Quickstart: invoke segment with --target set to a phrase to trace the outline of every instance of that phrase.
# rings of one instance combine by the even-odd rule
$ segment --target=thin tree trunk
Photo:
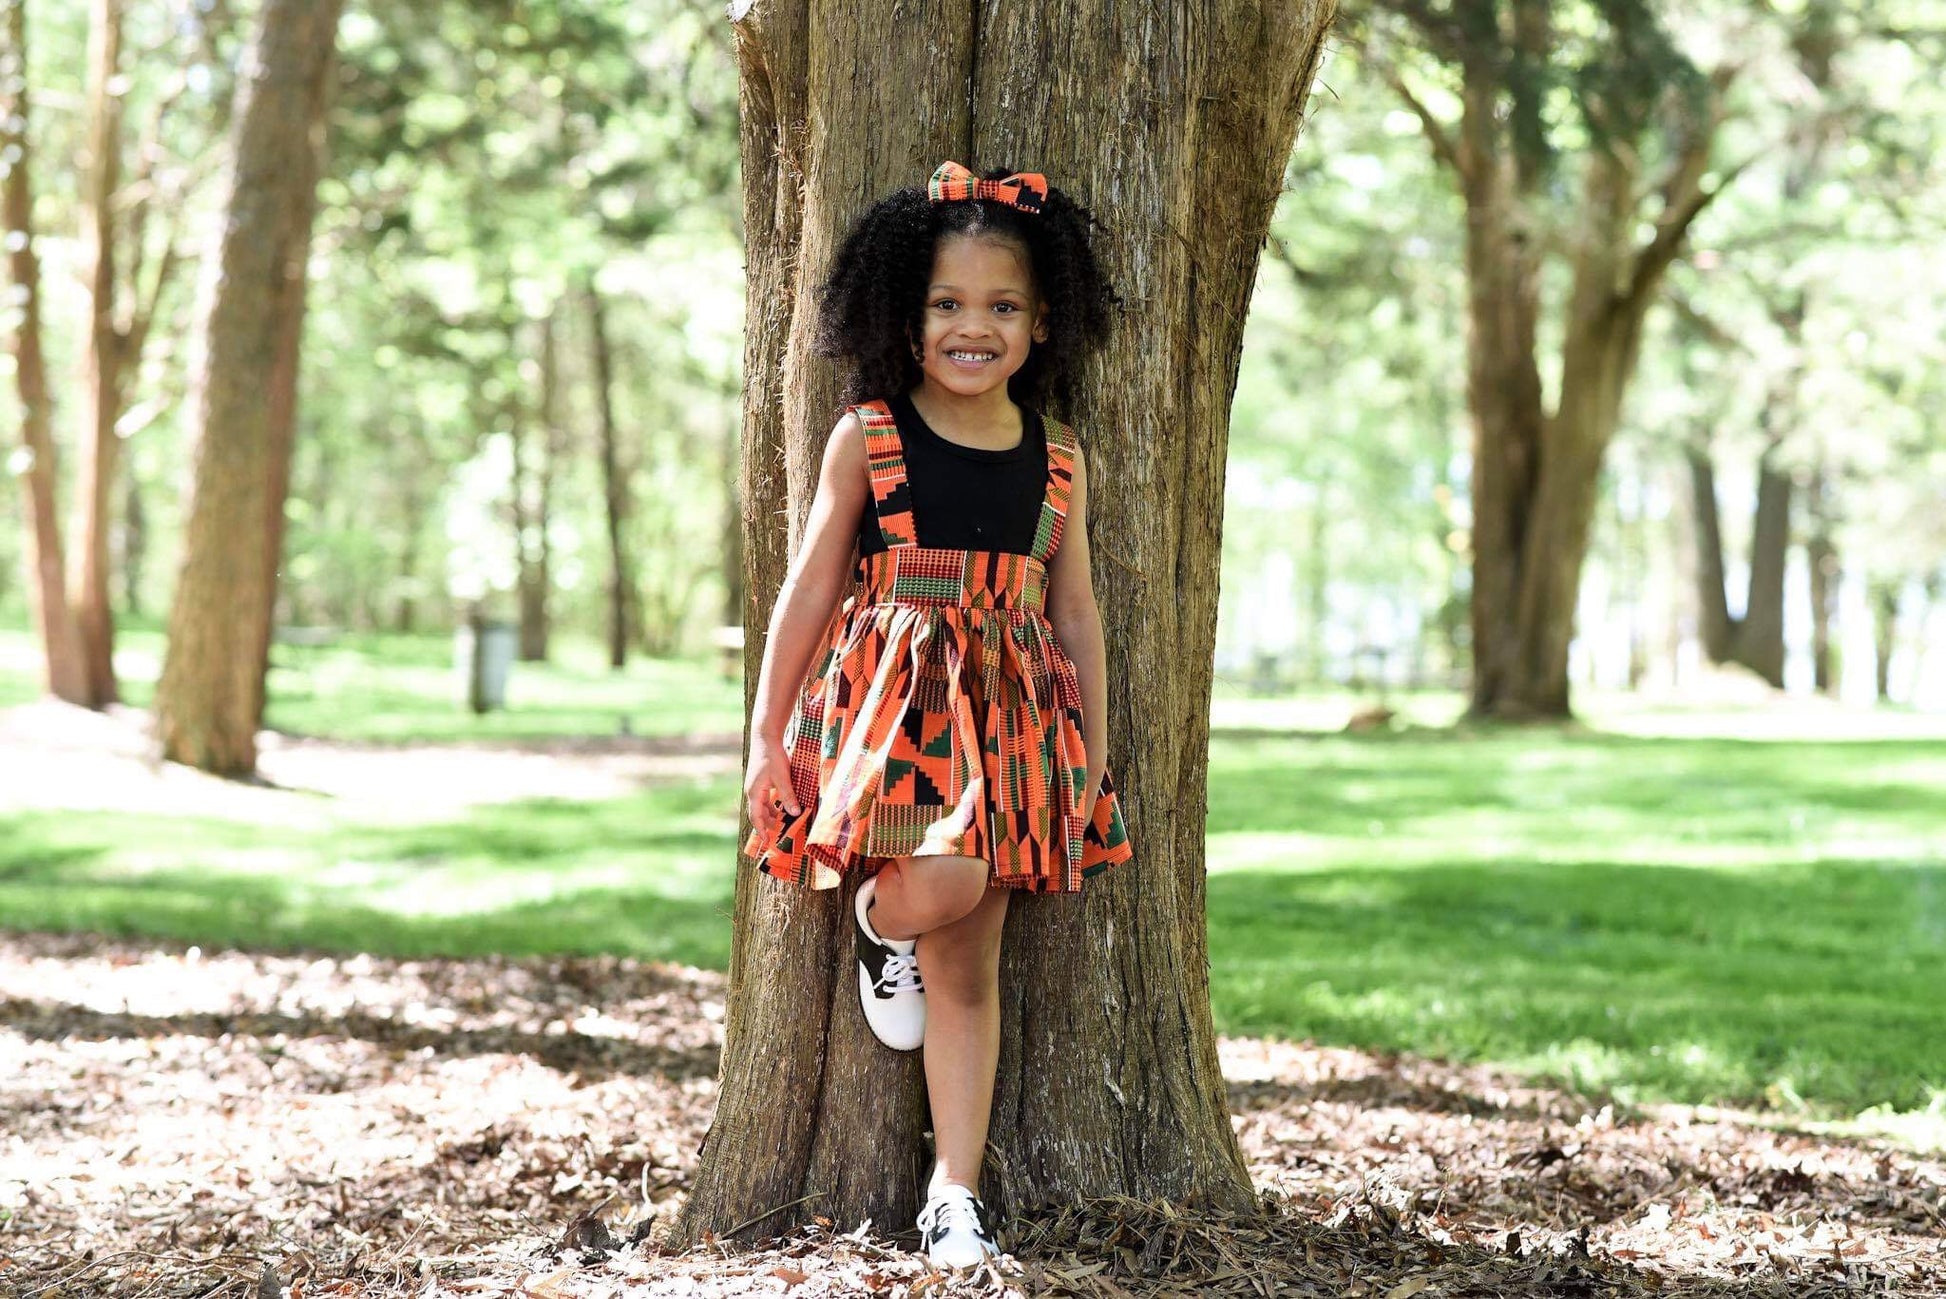
[[[870,197],[923,180],[941,159],[1041,168],[1104,219],[1104,254],[1134,310],[1067,412],[1087,447],[1091,532],[1111,670],[1110,751],[1138,861],[1082,899],[1021,896],[1010,902],[1001,960],[1002,1035],[987,1166],[987,1200],[1002,1214],[1113,1192],[1246,1209],[1256,1202],[1231,1128],[1210,1018],[1204,906],[1207,732],[1230,400],[1256,262],[1332,11],[1329,5],[1221,3],[1190,33],[1179,10],[1136,11],[1096,3],[928,12],[926,42],[894,39],[910,19],[884,0],[850,7],[755,5],[738,23],[748,296],[743,477],[751,627],[764,626],[814,491],[822,443],[836,413],[833,374],[810,356],[813,286],[844,227]],[[764,1237],[815,1216],[903,1227],[916,1207],[926,1157],[921,1060],[882,1049],[864,1024],[849,963],[850,888],[799,895],[745,867],[738,872],[725,1050],[718,1106],[675,1237]],[[1027,111],[1054,83],[1092,87],[1055,111]],[[754,688],[763,645],[748,638],[746,692]]]
[[[1869,590],[1869,599],[1873,617],[1875,698],[1881,703],[1891,702],[1890,670],[1897,643],[1900,584],[1895,581],[1871,583]]]
[[[25,0],[0,0],[5,36],[0,46],[0,195],[10,272],[20,316],[14,335],[15,379],[21,411],[21,429],[27,465],[23,474],[31,571],[27,585],[44,656],[44,688],[68,702],[85,703],[89,695],[80,634],[66,591],[64,551],[57,508],[57,460],[51,429],[51,402],[42,347],[39,262],[35,245],[30,164],[30,95]]]
[[[341,0],[266,0],[239,85],[220,244],[205,261],[201,301],[203,341],[189,405],[198,431],[194,489],[156,706],[164,756],[218,773],[253,772],[289,459],[299,336],[320,136]]]
[[[626,554],[627,486],[620,458],[612,398],[612,354],[607,333],[605,303],[591,279],[584,289],[590,327],[598,433],[600,442],[609,558],[608,587],[608,642],[610,667],[618,670],[625,666],[631,634],[630,617],[632,579]]]
[[[1791,478],[1776,467],[1777,448],[1774,442],[1759,460],[1757,495],[1753,520],[1747,595],[1744,614],[1738,621],[1732,658],[1775,687],[1782,688],[1785,653],[1783,615],[1784,589],[1790,531],[1790,509],[1793,486]]]
[[[519,651],[522,662],[545,662],[549,656],[550,625],[548,604],[551,591],[551,547],[550,536],[552,481],[559,440],[558,381],[554,312],[550,312],[539,324],[539,402],[540,437],[531,472],[533,503],[520,523],[519,626]],[[516,456],[517,471],[522,458],[517,447]],[[525,495],[516,485],[517,500]]]
[[[109,591],[111,566],[109,540],[119,459],[116,426],[122,412],[127,338],[118,325],[115,215],[111,206],[120,186],[122,90],[118,82],[123,23],[121,0],[92,0],[89,47],[88,125],[81,174],[83,257],[90,285],[90,320],[85,335],[82,369],[83,411],[77,481],[76,571],[71,588],[87,678],[87,704],[98,709],[119,699],[113,664],[114,628]]]
[[[123,475],[124,496],[123,519],[123,542],[119,566],[123,587],[123,605],[130,616],[140,618],[145,612],[142,584],[145,575],[149,541],[147,512],[140,485],[134,472],[125,471]]]
[[[1695,570],[1699,615],[1699,631],[1706,655],[1716,664],[1730,661],[1737,629],[1728,610],[1726,588],[1727,580],[1719,505],[1716,491],[1713,462],[1707,450],[1692,444],[1684,449],[1690,472],[1693,527],[1697,549]]]
[[[1812,621],[1812,652],[1815,690],[1834,697],[1839,693],[1833,626],[1838,615],[1837,602],[1840,566],[1833,534],[1828,472],[1821,463],[1810,476],[1805,502],[1808,521],[1806,552]]]

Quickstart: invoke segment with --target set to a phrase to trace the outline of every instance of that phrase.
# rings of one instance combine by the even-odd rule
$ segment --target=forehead
[[[935,249],[931,280],[933,286],[950,285],[963,292],[975,291],[998,292],[1011,289],[1023,293],[1031,292],[1033,285],[1031,266],[1024,250],[1015,241],[983,236],[951,235],[939,241]]]

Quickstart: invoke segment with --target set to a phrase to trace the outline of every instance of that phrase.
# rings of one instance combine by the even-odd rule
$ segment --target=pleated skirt
[[[798,698],[783,738],[800,815],[786,816],[772,836],[753,828],[743,850],[765,874],[813,889],[836,887],[847,872],[875,873],[892,856],[965,855],[990,862],[990,884],[1039,892],[1079,892],[1087,880],[1133,857],[1112,778],[1105,772],[1092,807],[1082,808],[1088,761],[1083,742],[1081,694],[1075,669],[1044,614],[1046,567],[1030,555],[899,546],[861,559],[858,593],[845,600]]]

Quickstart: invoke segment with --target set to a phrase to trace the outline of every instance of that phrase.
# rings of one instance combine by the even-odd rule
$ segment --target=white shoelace
[[[938,1225],[948,1229],[966,1229],[983,1241],[987,1239],[978,1216],[973,1199],[970,1195],[949,1194],[935,1198],[926,1205],[920,1215],[919,1224],[922,1230],[930,1231]]]
[[[923,991],[916,952],[908,954],[891,953],[885,961],[880,980],[882,987],[893,993]]]

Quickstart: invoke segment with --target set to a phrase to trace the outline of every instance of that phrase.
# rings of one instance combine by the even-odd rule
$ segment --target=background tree
[[[268,641],[296,404],[295,388],[314,197],[322,146],[321,136],[340,5],[336,0],[266,0],[240,85],[228,180],[230,218],[221,229],[221,243],[205,264],[200,348],[192,395],[197,427],[196,479],[156,709],[164,756],[227,775],[254,771]]]
[[[57,464],[42,332],[40,266],[35,244],[34,198],[31,177],[31,104],[25,0],[8,0],[0,9],[6,40],[0,47],[0,190],[10,273],[19,315],[11,330],[24,462],[17,472],[24,481],[32,572],[29,594],[45,657],[47,689],[58,697],[80,703],[88,694],[78,626],[66,594],[64,551],[57,508]]]
[[[821,443],[836,414],[834,377],[808,355],[813,281],[847,222],[879,192],[922,180],[941,159],[1042,168],[1105,221],[1104,260],[1131,307],[1071,412],[1089,453],[1091,544],[1097,553],[1111,673],[1144,689],[1114,692],[1110,745],[1140,859],[1127,880],[1075,900],[1020,897],[1010,905],[1002,968],[1003,1025],[988,1185],[1000,1211],[1114,1191],[1243,1206],[1253,1199],[1228,1120],[1209,1017],[1202,847],[1208,716],[1228,419],[1246,304],[1331,7],[1224,3],[1193,28],[1181,9],[1137,16],[1097,5],[931,16],[920,42],[888,5],[818,12],[805,5],[737,6],[748,270],[744,487],[751,626],[763,625],[814,487]],[[722,1090],[678,1235],[771,1233],[817,1213],[842,1222],[909,1218],[921,1180],[924,1101],[917,1059],[890,1059],[869,1039],[846,962],[849,891],[791,896],[746,868],[739,872]]]
[[[1638,358],[1644,321],[1691,226],[1733,175],[1711,171],[1733,70],[1725,64],[1706,76],[1651,8],[1643,5],[1554,5],[1542,0],[1463,0],[1439,9],[1412,1],[1388,6],[1403,23],[1375,23],[1364,45],[1414,114],[1465,200],[1470,409],[1473,420],[1471,555],[1472,710],[1479,715],[1568,715],[1568,652],[1603,460]],[[1544,328],[1542,280],[1554,257],[1564,263],[1563,319]],[[1559,340],[1559,379],[1550,409],[1540,359],[1551,335]],[[1556,201],[1564,184],[1577,194],[1571,207]]]

